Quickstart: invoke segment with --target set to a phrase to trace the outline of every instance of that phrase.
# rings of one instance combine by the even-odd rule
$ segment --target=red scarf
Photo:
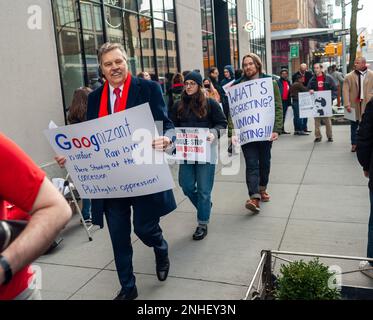
[[[107,80],[104,85],[100,103],[99,118],[103,117],[108,115],[108,104],[109,84]],[[123,90],[120,101],[120,111],[124,111],[126,109],[127,105],[128,95],[131,82],[132,78],[130,73],[129,72],[127,78],[124,83]]]

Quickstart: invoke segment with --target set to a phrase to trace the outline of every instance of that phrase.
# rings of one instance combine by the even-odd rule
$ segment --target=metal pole
[[[347,74],[346,49],[347,49],[346,44],[346,35],[342,35],[342,66],[343,74],[345,75]],[[341,1],[342,13],[342,30],[345,30],[346,26],[345,22],[346,10],[346,5],[345,0],[343,0]]]

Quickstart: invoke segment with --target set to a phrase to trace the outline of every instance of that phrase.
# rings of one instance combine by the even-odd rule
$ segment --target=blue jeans
[[[188,197],[197,210],[197,215],[198,223],[203,224],[208,224],[209,222],[211,211],[211,194],[213,186],[215,174],[215,165],[210,163],[200,164],[180,164],[179,171],[179,184],[182,189],[184,194]]]
[[[367,256],[369,258],[373,258],[373,192],[371,189],[370,192],[370,215],[368,227],[368,237]],[[373,267],[373,263],[369,263],[372,265]]]
[[[351,131],[351,143],[352,145],[356,145],[357,141],[357,131],[359,124],[359,122],[358,121],[354,122],[355,121],[350,121]]]
[[[133,263],[132,265],[133,250],[131,242],[131,198],[118,198],[114,199],[109,199],[105,200],[105,214],[111,239],[118,276],[122,288],[120,294],[129,294],[134,288],[136,279],[133,273]],[[138,212],[134,211],[133,216],[133,220],[134,232],[145,245],[149,247],[153,247],[157,263],[163,261],[168,255],[168,243],[163,239],[162,230],[159,225],[160,220],[159,216],[155,216],[150,212]]]
[[[266,141],[259,142],[248,143],[242,146],[242,150],[244,155],[246,166],[246,182],[248,190],[249,195],[251,199],[260,199],[260,191],[266,190],[269,180],[270,169],[271,163],[271,152],[272,142]]]
[[[84,220],[91,219],[91,200],[87,199],[82,199],[82,210],[81,210],[83,217]]]
[[[297,100],[293,100],[292,109],[293,107],[293,113],[294,115],[293,120],[294,128],[295,132],[304,131],[303,120],[304,119],[300,119],[299,105],[299,101]]]

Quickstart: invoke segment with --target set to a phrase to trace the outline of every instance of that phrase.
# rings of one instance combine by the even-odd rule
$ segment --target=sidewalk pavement
[[[168,242],[171,265],[170,273],[166,282],[159,282],[155,276],[154,252],[133,235],[134,267],[140,299],[242,299],[259,262],[261,250],[266,249],[357,256],[366,256],[367,232],[369,213],[369,203],[367,182],[357,161],[356,154],[350,152],[349,135],[349,126],[333,126],[335,143],[326,142],[323,126],[324,140],[315,146],[313,133],[307,137],[284,135],[273,145],[272,166],[269,189],[271,201],[262,205],[262,212],[255,216],[245,209],[244,204],[248,197],[245,181],[245,165],[242,157],[240,172],[233,176],[221,174],[222,165],[218,166],[213,193],[213,207],[208,237],[201,241],[192,241],[192,235],[196,226],[195,210],[178,187],[174,190],[178,205],[177,210],[162,219],[161,224],[165,237]],[[120,289],[115,267],[111,245],[107,229],[94,229],[92,242],[88,241],[85,231],[79,223],[79,218],[76,214],[63,233],[64,240],[51,255],[42,257],[35,263],[42,268],[42,299],[113,299]],[[368,287],[373,287],[373,281],[358,272],[343,276],[343,283]],[[320,259],[330,265],[339,265],[343,271],[358,269],[358,262]],[[171,169],[177,179],[177,167]],[[276,263],[277,270],[281,263]]]

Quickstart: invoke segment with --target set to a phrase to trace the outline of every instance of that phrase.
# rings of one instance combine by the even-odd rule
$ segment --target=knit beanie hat
[[[184,82],[186,82],[188,80],[192,80],[196,82],[201,88],[203,84],[203,83],[201,74],[197,72],[193,71],[189,73],[185,76]]]

